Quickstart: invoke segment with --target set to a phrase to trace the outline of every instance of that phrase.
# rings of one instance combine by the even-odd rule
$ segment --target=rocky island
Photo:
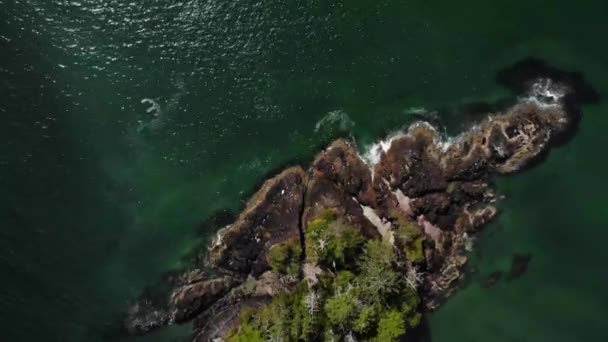
[[[265,182],[251,198],[236,220],[220,230],[206,254],[207,266],[171,277],[168,296],[153,300],[145,295],[131,308],[124,324],[130,334],[141,334],[166,325],[193,322],[195,341],[401,341],[422,322],[423,313],[434,310],[459,287],[476,234],[482,226],[496,216],[498,196],[492,186],[492,177],[516,173],[529,166],[574,130],[578,122],[580,96],[572,85],[562,78],[534,77],[532,81],[518,83],[522,90],[517,101],[500,111],[488,113],[483,121],[449,140],[428,122],[415,122],[402,131],[375,145],[365,154],[361,155],[352,141],[339,138],[320,152],[309,167],[291,166]]]

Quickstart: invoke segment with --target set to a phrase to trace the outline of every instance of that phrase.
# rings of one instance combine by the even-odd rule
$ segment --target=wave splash
[[[449,136],[443,133],[439,134],[439,130],[423,117],[420,121],[414,122],[406,131],[402,130],[391,133],[385,138],[365,147],[362,154],[363,158],[370,166],[374,166],[380,162],[383,153],[388,151],[394,141],[402,137],[409,135],[412,130],[421,125],[423,125],[435,132],[440,140],[436,142],[438,148],[443,152],[447,151],[450,147],[461,142],[464,135],[479,129],[478,124],[473,125],[462,133],[456,136]],[[532,103],[542,108],[553,107],[559,107],[564,105],[564,100],[572,91],[569,87],[562,83],[553,80],[549,78],[539,78],[531,83],[527,92],[519,98],[519,103]],[[421,114],[430,114],[439,115],[434,111],[429,111],[422,107],[409,108],[407,112],[421,116]],[[493,116],[489,116],[490,121]]]
[[[351,131],[354,126],[355,126],[355,122],[351,119],[345,111],[341,110],[335,110],[329,112],[320,120],[315,124],[315,133],[319,133],[323,131],[333,131],[346,132]]]
[[[551,106],[557,106],[562,104],[564,98],[569,94],[571,90],[563,84],[554,82],[554,81],[548,78],[540,78],[531,84],[530,88],[524,99],[535,103],[542,107]]]

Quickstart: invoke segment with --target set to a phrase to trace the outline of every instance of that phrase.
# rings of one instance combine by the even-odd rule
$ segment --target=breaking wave
[[[406,135],[403,131],[399,131],[391,134],[385,139],[379,141],[370,145],[364,149],[363,158],[367,163],[373,166],[379,163],[383,152],[384,153],[387,152],[391,145],[393,141]]]
[[[571,89],[562,83],[556,82],[549,78],[539,78],[531,84],[528,90],[519,100],[521,102],[533,102],[541,107],[554,106],[561,106],[565,97],[571,92]],[[410,132],[403,130],[389,134],[386,138],[365,147],[362,155],[364,160],[371,166],[376,165],[380,161],[382,154],[388,151],[393,141],[401,137],[405,136]],[[409,129],[411,129],[419,125],[425,125],[434,130],[438,129],[426,120],[427,115],[431,118],[440,114],[435,111],[430,111],[423,107],[413,107],[406,110],[406,113],[423,117],[422,121],[414,122]],[[478,129],[477,123],[460,134],[455,136],[448,136],[444,134],[438,134],[441,140],[436,142],[438,147],[444,152],[448,150],[451,146],[460,142],[464,133]]]
[[[348,132],[355,126],[355,122],[351,119],[345,111],[341,110],[335,110],[329,112],[320,120],[315,124],[315,133],[319,133],[325,131],[329,131]]]
[[[560,105],[565,96],[570,93],[570,89],[566,86],[560,83],[557,83],[548,78],[540,78],[531,84],[529,91],[524,99],[535,103],[542,107]]]

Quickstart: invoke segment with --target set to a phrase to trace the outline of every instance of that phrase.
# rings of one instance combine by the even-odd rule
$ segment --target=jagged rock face
[[[213,244],[209,252],[209,262],[214,268],[242,276],[245,276],[251,272],[255,275],[261,274],[269,268],[266,259],[266,252],[271,245],[294,238],[299,238],[300,218],[303,206],[303,202],[308,176],[301,167],[292,167],[264,183],[262,187],[249,201],[246,208],[234,224],[229,226],[218,233],[218,238]]]
[[[361,158],[353,145],[343,140],[338,140],[317,156],[311,168],[311,174],[306,193],[305,206],[302,218],[304,232],[308,223],[326,209],[333,209],[340,218],[345,222],[361,229],[362,233],[367,237],[374,238],[379,236],[377,230],[364,215],[360,203],[374,203],[376,200],[371,181],[371,170]]]
[[[168,294],[144,293],[136,303],[130,307],[124,328],[128,334],[141,335],[157,329],[169,324],[185,322],[191,320],[204,310],[209,305],[215,302],[237,284],[237,280],[229,276],[212,279],[208,279],[206,275],[196,270],[176,276],[172,275],[165,279],[165,286],[171,287],[172,291]]]
[[[340,139],[331,144],[327,149],[319,154],[314,161],[311,169],[313,180],[322,178],[334,184],[347,195],[351,197],[355,197],[358,201],[366,205],[372,205],[375,199],[373,191],[371,172],[369,167],[361,157],[353,143]]]
[[[485,120],[475,129],[465,134],[460,141],[452,145],[443,156],[442,161],[447,178],[453,180],[463,180],[478,179],[489,173],[495,173],[506,174],[518,171],[542,152],[553,137],[563,132],[568,126],[570,119],[563,107],[556,105],[544,105],[534,102],[524,102],[516,105],[504,113],[493,116]]]
[[[396,139],[392,142],[388,151],[381,156],[380,163],[374,168],[375,182],[387,182],[392,189],[400,189],[407,197],[417,197],[424,194],[443,190],[447,188],[438,159],[437,143],[439,139],[434,129],[426,124],[417,124],[409,130],[408,134]]]
[[[226,276],[221,278],[204,281],[200,281],[195,283],[186,285],[174,291],[171,297],[171,307],[173,310],[173,318],[176,323],[180,323],[188,321],[192,319],[198,314],[220,298],[236,284],[236,280],[231,277]]]
[[[431,222],[439,227],[443,230],[450,230],[465,231],[474,226],[465,226],[466,221],[458,226],[456,224],[461,217],[466,216],[466,209],[470,207],[482,206],[492,203],[494,199],[494,195],[488,184],[480,181],[473,181],[471,182],[453,182],[449,184],[449,188],[442,192],[435,192],[426,194],[413,200],[411,207],[416,216],[422,215]]]

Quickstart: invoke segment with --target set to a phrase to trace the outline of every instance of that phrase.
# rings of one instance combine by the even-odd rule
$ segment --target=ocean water
[[[362,149],[414,119],[420,111],[437,111],[436,118],[455,130],[465,128],[473,119],[455,108],[467,103],[498,100],[511,95],[493,81],[497,71],[531,55],[564,69],[580,71],[605,100],[608,95],[608,47],[606,43],[608,4],[603,1],[465,1],[440,3],[425,1],[285,1],[147,0],[143,1],[93,0],[0,0],[0,282],[0,325],[3,341],[101,341],[114,339],[114,328],[128,302],[167,271],[189,266],[194,251],[206,243],[215,230],[203,222],[219,210],[236,211],[267,175],[287,164],[309,160],[321,146],[337,136],[353,136]],[[608,334],[602,324],[608,316],[605,229],[608,225],[605,147],[608,143],[608,106],[605,101],[585,107],[580,129],[572,141],[552,152],[545,162],[524,174],[497,179],[497,187],[506,198],[501,204],[502,213],[478,240],[468,285],[429,319],[432,341],[606,341]],[[484,289],[480,282],[493,271],[508,271],[513,253],[531,254],[529,270],[521,277]],[[188,333],[187,325],[133,341],[182,341]]]

